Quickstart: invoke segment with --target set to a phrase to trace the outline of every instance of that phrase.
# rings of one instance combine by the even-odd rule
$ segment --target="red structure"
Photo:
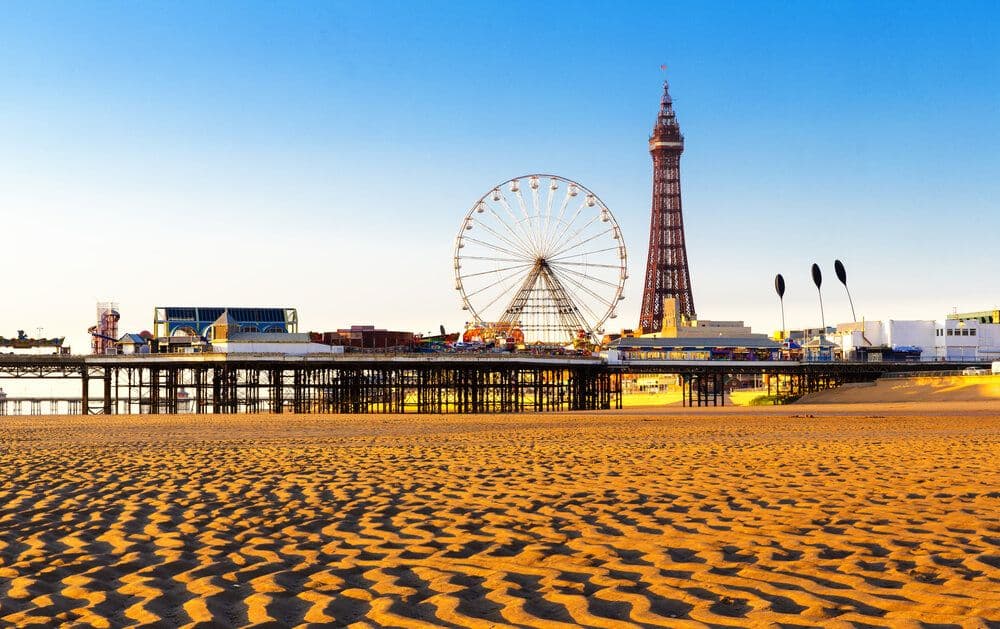
[[[649,247],[639,328],[645,333],[661,331],[663,321],[663,299],[669,297],[677,299],[680,315],[694,319],[695,313],[685,243],[680,190],[680,157],[684,147],[684,141],[674,112],[668,84],[664,81],[664,91],[658,116],[649,141],[649,148],[653,162],[653,190]]]
[[[343,346],[358,349],[409,349],[415,345],[415,336],[413,332],[399,331],[390,331],[383,329],[378,329],[370,325],[356,325],[346,329],[339,329],[335,332],[311,333],[311,339],[315,342],[331,345]]]
[[[92,354],[100,355],[117,353],[116,343],[118,339],[118,324],[120,317],[117,304],[110,302],[102,302],[97,304],[97,324],[88,328],[92,341]]]

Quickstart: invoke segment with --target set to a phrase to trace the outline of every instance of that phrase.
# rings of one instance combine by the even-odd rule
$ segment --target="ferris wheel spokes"
[[[587,252],[579,253],[567,256],[553,257],[552,260],[557,262],[568,259],[594,254],[620,250],[619,245],[614,247],[605,248]]]
[[[594,194],[579,184],[553,175],[529,175],[501,183],[482,196],[467,213],[455,243],[456,288],[463,302],[463,308],[471,312],[478,333],[490,332],[521,338],[523,342],[574,343],[580,332],[591,337],[602,332],[604,321],[613,316],[623,290],[627,260],[619,228],[609,210]],[[606,229],[601,223],[611,223]]]
[[[471,242],[482,245],[483,246],[505,254],[512,255],[516,254],[516,252],[513,252],[508,249],[506,249],[494,244],[485,242],[481,240],[474,238],[466,236],[466,239]]]
[[[528,251],[534,254],[535,246],[527,225],[530,221],[527,216],[526,212],[523,212],[525,221],[517,217],[504,193],[500,191],[498,200],[507,213],[511,216],[514,225],[518,227],[524,235]]]
[[[584,240],[574,243],[573,239],[581,235],[584,230],[588,227],[590,223],[579,229],[570,236],[561,241],[558,246],[562,248],[557,250],[552,253],[552,257],[556,257],[566,252],[574,249],[614,231],[612,227],[597,234],[591,236]],[[591,223],[596,219],[591,219]]]
[[[572,269],[561,269],[562,272],[572,274],[586,279],[587,280],[602,284],[609,287],[616,287],[615,283],[596,277],[588,275]],[[557,265],[550,265],[550,267],[557,268]]]
[[[482,293],[503,283],[519,276],[519,272],[512,272],[506,276],[472,292],[467,294],[467,297],[471,297]]]
[[[491,206],[487,206],[489,211],[496,219],[498,223],[504,226],[514,239],[518,241],[523,246],[523,251],[527,254],[530,250],[530,245],[524,241],[522,236],[514,231],[507,222],[502,219]]]
[[[500,269],[482,271],[465,275],[464,277],[468,278],[480,276],[489,274],[493,274],[513,269],[517,269],[519,270],[532,265],[530,263],[524,263],[508,267],[498,268]]]
[[[588,300],[584,299],[579,299],[576,295],[576,291],[566,286],[576,284],[569,278],[565,278],[568,282],[560,282],[563,291],[576,297],[573,301],[574,304],[580,304],[579,308],[587,310],[592,317],[596,317],[597,313],[591,308]],[[553,275],[558,278],[559,274],[553,271]],[[578,288],[585,288],[580,286],[577,284]],[[597,301],[603,301],[599,297]]]
[[[593,263],[579,262],[566,262],[551,260],[548,262],[553,266],[579,266],[586,267],[607,268],[620,269],[619,265]]]
[[[510,245],[513,249],[510,253],[519,253],[526,258],[530,258],[531,256],[530,252],[521,244],[514,243],[504,237],[491,228],[484,222],[477,222],[473,223],[470,223],[481,227],[493,235],[498,239]]]
[[[607,299],[596,292],[592,288],[587,286],[577,279],[567,276],[562,277],[569,283],[574,285],[589,295],[595,300],[607,307],[611,308],[614,306],[614,302]]]
[[[613,303],[607,301],[592,290],[576,281],[571,278],[565,278],[569,284],[577,286],[580,290],[589,295],[595,300],[610,309],[613,309],[614,305]],[[581,303],[587,304],[587,300],[581,300]]]
[[[586,199],[584,199],[568,221],[561,225],[560,224],[560,229],[552,234],[549,240],[548,246],[551,248],[555,246],[564,236],[575,222],[586,206],[587,206]]]

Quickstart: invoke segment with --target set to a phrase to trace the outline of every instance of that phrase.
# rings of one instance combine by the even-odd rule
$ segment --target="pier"
[[[66,379],[79,381],[79,399],[55,396],[31,398],[32,410],[41,409],[41,401],[65,401],[73,411],[92,414],[267,413],[509,413],[611,409],[621,407],[621,371],[607,368],[599,358],[472,355],[412,355],[366,354],[291,356],[271,355],[230,355],[205,353],[188,355],[0,357],[0,378],[26,380]],[[0,414],[22,410],[21,405],[30,398],[12,398],[0,403]]]
[[[266,355],[231,355],[209,353],[120,356],[0,356],[0,380],[77,380],[79,395],[41,395],[0,397],[0,415],[52,413],[118,414],[309,413],[510,413],[620,409],[622,405],[622,375],[626,373],[678,374],[685,406],[723,406],[729,378],[750,373],[767,379],[768,394],[793,396],[854,382],[871,382],[885,374],[900,371],[941,370],[941,363],[887,363],[767,361],[626,361],[610,364],[596,357],[527,356],[503,354],[352,354],[296,356]],[[966,363],[950,363],[948,369],[960,370]]]

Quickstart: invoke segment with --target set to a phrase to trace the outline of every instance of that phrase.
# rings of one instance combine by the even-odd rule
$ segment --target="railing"
[[[963,372],[963,368],[957,367],[950,370],[937,370],[897,372],[887,372],[880,377],[883,379],[899,379],[925,377],[953,377],[964,376]],[[989,367],[981,368],[982,373],[968,375],[989,375]]]
[[[466,362],[516,360],[558,360],[591,362],[603,360],[599,355],[585,355],[550,353],[506,352],[480,352],[470,351],[424,353],[423,352],[385,351],[371,352],[319,352],[303,354],[289,354],[278,352],[202,352],[138,353],[134,354],[57,356],[44,357],[21,356],[19,362],[37,362],[39,358],[53,359],[59,362],[101,364],[108,362],[138,362],[163,360],[182,362],[186,360],[232,361],[237,362],[248,359],[276,359],[289,361],[331,359],[340,362],[401,359],[435,361],[461,361]],[[0,364],[10,357],[0,356]]]

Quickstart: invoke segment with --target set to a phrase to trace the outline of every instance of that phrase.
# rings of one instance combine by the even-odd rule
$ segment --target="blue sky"
[[[423,331],[465,322],[452,285],[451,248],[462,217],[474,201],[498,182],[529,172],[553,172],[581,182],[603,198],[623,227],[632,268],[618,325],[637,322],[648,234],[651,168],[646,142],[658,105],[665,62],[686,144],[682,165],[684,209],[696,307],[702,318],[745,319],[764,332],[781,325],[772,276],[784,273],[789,326],[815,325],[820,315],[808,268],[816,260],[827,273],[825,297],[828,323],[850,319],[849,306],[832,273],[833,259],[845,260],[858,313],[869,318],[940,318],[948,311],[994,307],[1000,300],[996,255],[1000,226],[1000,45],[996,2],[764,3],[223,3],[25,2],[0,8],[0,239],[4,252],[0,335],[22,329],[66,336],[83,350],[96,299],[118,300],[127,330],[149,328],[154,305],[296,305],[305,329],[325,330],[360,322]]]

